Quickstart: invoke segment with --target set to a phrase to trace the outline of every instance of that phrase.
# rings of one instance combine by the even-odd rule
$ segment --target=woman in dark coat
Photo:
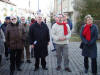
[[[41,64],[43,69],[46,70],[47,70],[46,66],[46,62],[45,58],[48,54],[48,43],[50,39],[49,34],[49,30],[46,24],[42,22],[42,16],[38,15],[37,18],[37,22],[36,22],[32,25],[30,27],[29,32],[30,42],[32,46],[33,49],[34,47],[34,51],[35,63],[35,67],[34,71],[38,70],[39,68],[39,61],[41,57]]]
[[[98,33],[96,25],[93,24],[93,17],[92,19],[91,15],[87,15],[85,18],[85,20],[86,24],[82,26],[80,36],[81,36],[82,44],[83,42],[82,54],[84,57],[84,61],[85,73],[89,72],[88,71],[89,66],[88,63],[89,63],[88,58],[90,57],[92,62],[91,63],[92,71],[93,75],[97,75],[97,46],[96,42],[98,35]]]

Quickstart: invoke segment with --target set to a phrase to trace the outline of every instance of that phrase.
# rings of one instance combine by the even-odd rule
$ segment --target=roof
[[[0,0],[2,2],[4,2],[11,5],[16,6],[15,4],[10,2],[11,1],[5,0]]]

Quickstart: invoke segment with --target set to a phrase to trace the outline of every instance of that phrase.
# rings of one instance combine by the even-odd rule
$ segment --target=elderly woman
[[[97,46],[96,42],[98,35],[98,33],[96,25],[93,24],[93,17],[92,19],[91,15],[87,15],[85,18],[85,22],[86,24],[82,26],[80,35],[83,45],[82,43],[83,47],[82,50],[82,54],[84,57],[84,61],[85,73],[89,72],[88,71],[89,66],[88,62],[89,63],[88,59],[90,56],[92,63],[91,61],[91,66],[93,75],[97,75]]]

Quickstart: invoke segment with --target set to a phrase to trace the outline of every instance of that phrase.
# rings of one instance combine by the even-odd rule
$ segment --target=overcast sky
[[[52,8],[53,10],[53,0],[39,0],[39,7],[42,11],[44,13],[50,11]],[[22,8],[27,8],[28,10],[29,6],[29,0],[9,0],[14,3],[19,7]],[[38,9],[38,0],[30,0],[30,7],[31,5],[30,9],[34,11],[37,11]]]

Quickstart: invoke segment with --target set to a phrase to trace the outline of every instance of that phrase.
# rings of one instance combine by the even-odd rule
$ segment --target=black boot
[[[29,60],[27,60],[27,63],[33,63]]]
[[[35,67],[34,70],[35,71],[39,70],[39,67]]]
[[[93,73],[92,75],[97,75],[97,73]]]
[[[17,71],[22,71],[22,69],[21,68],[17,68]]]
[[[14,75],[14,71],[10,71],[10,75]]]
[[[44,67],[43,66],[43,70],[48,70],[48,68]]]

